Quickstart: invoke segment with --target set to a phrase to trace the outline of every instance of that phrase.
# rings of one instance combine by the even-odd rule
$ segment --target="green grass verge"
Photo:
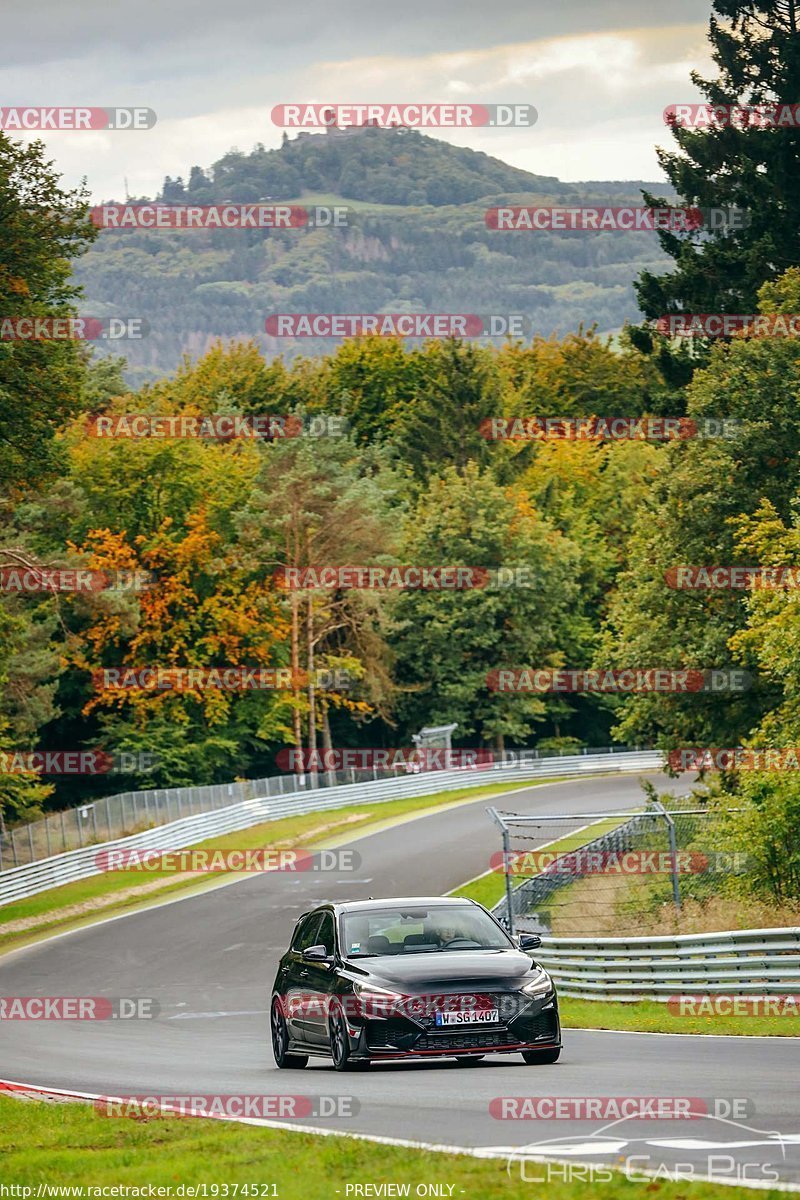
[[[475,900],[490,909],[501,900],[505,893],[505,874],[495,869],[490,871],[463,885],[449,894]],[[547,844],[548,852],[564,853],[582,846],[589,840],[596,838],[622,824],[628,818],[610,818],[590,823],[590,828],[584,828]],[[515,888],[526,878],[531,878],[540,872],[533,871],[529,873],[522,872],[513,876],[512,883]]]
[[[559,1007],[564,1028],[585,1028],[645,1032],[749,1036],[800,1036],[800,1017],[789,1015],[782,1016],[682,1015],[668,1011],[666,1003],[655,1001],[642,1001],[630,1004],[603,1000],[584,1000],[560,996]]]
[[[163,1118],[140,1120],[101,1117],[91,1106],[20,1101],[0,1096],[0,1153],[3,1183],[32,1188],[34,1197],[39,1183],[86,1188],[118,1185],[146,1189],[148,1185],[170,1189],[165,1195],[178,1196],[179,1185],[230,1185],[229,1197],[233,1197],[233,1184],[274,1185],[279,1200],[330,1200],[339,1193],[344,1198],[346,1184],[409,1183],[411,1196],[418,1184],[452,1185],[451,1195],[458,1200],[504,1200],[541,1195],[521,1179],[519,1164],[507,1171],[506,1162],[408,1149],[345,1138],[325,1137],[197,1119]],[[655,1181],[645,1184],[645,1190],[668,1200],[718,1200],[722,1190],[716,1184]],[[640,1200],[643,1185],[619,1175],[609,1182],[591,1184],[594,1200]],[[586,1193],[586,1182],[547,1184],[547,1200],[578,1200]],[[725,1197],[744,1196],[746,1189],[725,1187]],[[776,1197],[783,1194],[772,1190],[760,1195]],[[528,1172],[540,1173],[541,1169],[529,1165]],[[255,1195],[272,1195],[265,1187]]]
[[[0,954],[51,932],[65,930],[123,911],[156,903],[179,892],[204,890],[219,883],[220,873],[175,877],[169,872],[131,868],[104,873],[48,890],[0,908]],[[347,840],[355,834],[377,829],[411,815],[496,794],[498,790],[509,791],[549,783],[552,778],[533,781],[520,781],[453,790],[436,794],[311,813],[274,820],[199,843],[203,849],[248,849],[281,846],[304,846],[322,847]],[[164,885],[146,894],[120,894],[160,880]],[[35,922],[24,930],[3,928],[16,921]],[[225,873],[224,878],[229,878],[235,873]]]

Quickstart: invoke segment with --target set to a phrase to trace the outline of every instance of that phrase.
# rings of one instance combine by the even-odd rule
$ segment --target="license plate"
[[[461,1025],[495,1023],[499,1023],[499,1012],[497,1008],[460,1012],[436,1012],[435,1017],[435,1025],[439,1027],[450,1025]]]

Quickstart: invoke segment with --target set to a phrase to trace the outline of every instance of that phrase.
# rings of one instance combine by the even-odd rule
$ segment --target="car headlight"
[[[398,1000],[405,999],[403,994],[384,988],[368,982],[353,981],[353,985],[354,991],[357,996],[380,996]]]
[[[522,987],[521,990],[524,994],[530,997],[541,998],[553,990],[553,984],[551,978],[543,972],[533,980]]]
[[[357,1010],[362,1017],[385,1018],[398,1014],[403,1003],[407,998],[403,994],[381,987],[370,982],[353,981],[354,998]]]

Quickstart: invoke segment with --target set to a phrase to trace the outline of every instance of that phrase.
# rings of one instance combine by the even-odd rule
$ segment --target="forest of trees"
[[[800,344],[795,338],[736,338],[678,346],[642,323],[614,343],[576,324],[573,333],[490,347],[452,340],[413,344],[377,337],[349,340],[327,355],[268,360],[257,344],[220,341],[171,375],[137,387],[126,384],[121,360],[89,358],[74,342],[0,343],[0,563],[150,571],[152,584],[140,592],[0,594],[0,749],[85,747],[154,753],[153,771],[117,781],[116,787],[203,783],[273,773],[276,753],[289,746],[405,746],[421,725],[458,721],[458,744],[499,748],[639,744],[666,747],[800,745],[800,610],[793,590],[681,591],[668,586],[664,574],[680,564],[794,566],[800,549]],[[653,263],[639,282],[643,311],[800,313],[800,243],[781,228],[791,181],[800,178],[800,143],[793,129],[676,135],[681,153],[662,157],[669,180],[686,203],[758,205],[759,222],[739,233],[664,238],[664,274]],[[25,150],[0,135],[0,195],[19,233],[17,258],[0,266],[0,292],[6,311],[33,315],[77,310],[67,267],[86,241],[85,196],[64,193],[36,146]],[[754,684],[743,694],[650,694],[627,697],[496,693],[486,679],[498,667],[744,668]],[[740,102],[794,99],[800,79],[795,42],[784,36],[780,5],[749,5],[774,33],[770,56],[752,19],[719,0],[716,12],[734,18],[732,30],[711,22],[721,72],[708,94]],[[464,592],[350,590],[286,591],[275,583],[278,569],[329,564],[526,567],[528,587],[488,586]],[[314,667],[347,668],[355,682],[348,692],[296,683],[283,691],[99,692],[92,674],[105,667]],[[729,437],[678,440],[486,440],[480,424],[490,417],[637,417],[651,414],[734,420]],[[304,435],[263,439],[87,437],[88,420],[134,414],[297,416]],[[88,795],[92,785],[0,772],[0,805],[10,821]],[[798,784],[774,773],[722,779],[779,820],[797,810]],[[787,190],[763,188],[756,163],[780,160]],[[231,154],[226,188],[247,177],[249,159]],[[315,418],[342,418],[340,436],[314,436]],[[31,195],[62,219],[40,228]],[[521,240],[508,255],[524,275],[531,264]],[[526,287],[542,286],[536,270],[528,270]],[[319,186],[332,185],[322,161]]]

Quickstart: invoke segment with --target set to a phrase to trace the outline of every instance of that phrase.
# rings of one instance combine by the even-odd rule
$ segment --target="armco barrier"
[[[789,927],[673,936],[594,938],[542,938],[542,947],[534,955],[551,975],[561,995],[584,999],[626,1001],[649,999],[665,1001],[672,996],[689,994],[776,995],[800,993],[800,928]]]
[[[578,776],[587,773],[654,771],[662,766],[663,758],[659,751],[636,751],[589,755],[576,755],[497,764],[488,770],[465,769],[449,771],[423,772],[402,778],[338,786],[279,797],[256,797],[216,811],[183,818],[118,840],[101,842],[4,871],[0,875],[0,906],[66,883],[101,873],[95,862],[99,850],[115,847],[146,849],[180,849],[213,837],[284,817],[357,805],[388,802],[395,799],[431,794],[455,788],[497,784],[540,777]]]

